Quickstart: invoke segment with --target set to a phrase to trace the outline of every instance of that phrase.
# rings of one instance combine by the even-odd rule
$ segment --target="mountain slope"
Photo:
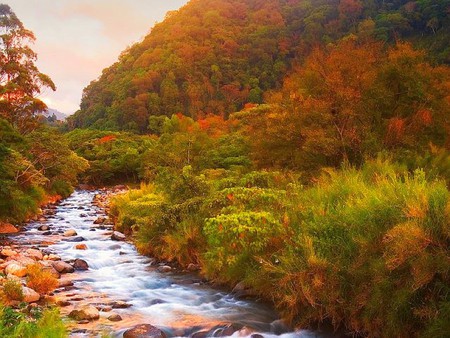
[[[192,0],[180,10],[168,14],[163,22],[155,26],[142,42],[136,44],[121,54],[119,61],[103,71],[102,75],[85,88],[79,111],[68,119],[70,128],[82,127],[147,132],[148,118],[153,115],[170,115],[180,113],[196,118],[211,113],[227,117],[229,113],[240,109],[246,102],[261,103],[265,91],[278,88],[294,63],[301,63],[314,45],[334,41],[349,34],[391,41],[401,38],[409,39],[416,44],[430,49],[434,58],[441,62],[449,62],[449,17],[450,0],[437,1],[425,0],[411,1],[397,0],[226,0]]]

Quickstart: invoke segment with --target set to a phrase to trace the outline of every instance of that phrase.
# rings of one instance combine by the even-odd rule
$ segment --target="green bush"
[[[65,338],[68,334],[65,326],[62,321],[58,310],[49,308],[43,310],[37,309],[29,311],[25,309],[13,309],[9,307],[4,307],[0,306],[0,337],[21,338]]]

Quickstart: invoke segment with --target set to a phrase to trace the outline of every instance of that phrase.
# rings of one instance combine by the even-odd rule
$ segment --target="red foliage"
[[[105,143],[110,142],[116,139],[116,136],[114,135],[107,135],[99,139],[98,140],[97,142],[101,144]]]

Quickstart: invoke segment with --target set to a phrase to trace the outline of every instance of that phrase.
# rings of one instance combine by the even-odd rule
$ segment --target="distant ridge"
[[[67,117],[67,115],[55,109],[50,108],[49,107],[45,113],[44,111],[44,116],[48,118],[50,118],[54,115],[55,116],[57,120],[61,121],[65,121]]]

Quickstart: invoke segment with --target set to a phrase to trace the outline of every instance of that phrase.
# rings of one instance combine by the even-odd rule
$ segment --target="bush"
[[[12,279],[8,279],[3,285],[3,294],[7,302],[8,301],[22,301],[24,297],[22,286],[20,282]]]
[[[59,310],[50,308],[42,310],[38,308],[29,311],[25,308],[16,310],[9,307],[0,307],[0,337],[19,338],[63,338],[67,337],[67,331],[65,326],[60,317]]]
[[[39,264],[28,265],[27,268],[28,273],[27,278],[27,286],[42,295],[47,294],[55,290],[58,286],[58,281],[49,270],[46,269]]]

